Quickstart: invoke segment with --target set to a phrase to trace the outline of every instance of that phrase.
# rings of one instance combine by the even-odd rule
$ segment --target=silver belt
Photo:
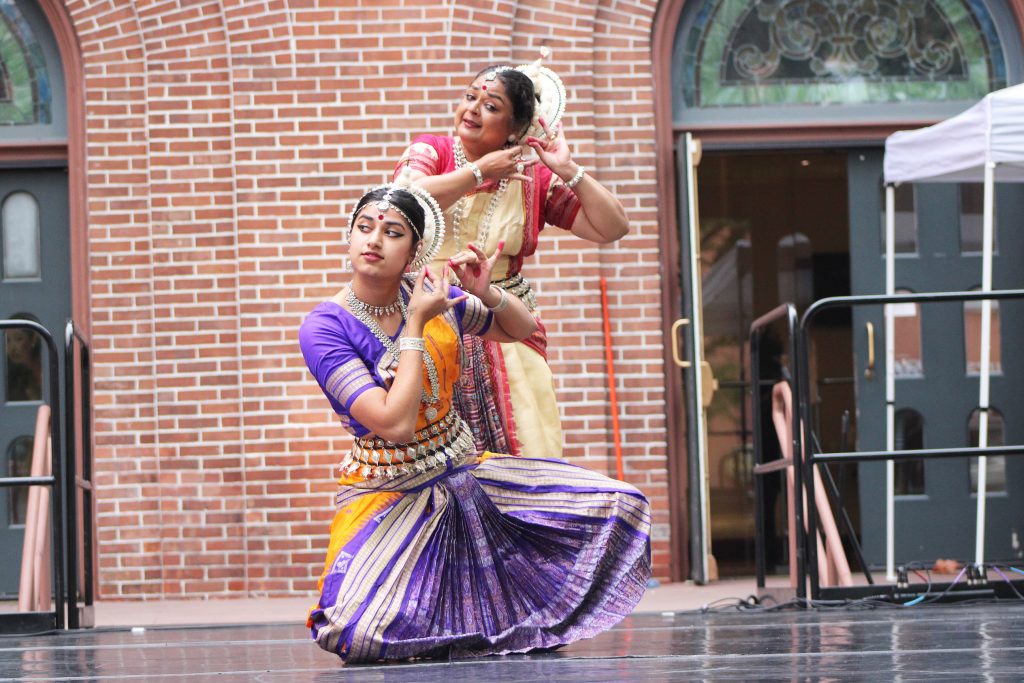
[[[414,441],[397,443],[378,438],[357,438],[351,450],[342,461],[340,468],[344,474],[359,473],[362,477],[392,479],[406,474],[421,473],[450,463],[457,465],[473,452],[475,444],[468,426],[454,410],[450,410],[442,419],[416,432]]]

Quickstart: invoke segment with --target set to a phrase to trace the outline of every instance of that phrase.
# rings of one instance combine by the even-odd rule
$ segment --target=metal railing
[[[809,337],[815,318],[823,311],[837,308],[906,303],[927,303],[1019,299],[1024,299],[1024,289],[985,292],[973,291],[830,297],[814,302],[802,315],[797,333],[797,353],[794,357],[799,370],[796,375],[798,390],[793,415],[808,413],[810,402],[809,362]],[[808,452],[802,459],[803,481],[809,481],[815,465],[831,462],[897,461],[926,458],[973,457],[999,455],[1013,456],[1024,455],[1024,445],[1011,445],[995,447],[927,448],[911,450],[817,453],[811,452],[810,445],[814,444],[812,428],[808,421],[804,421],[802,441],[809,445]],[[803,548],[805,561],[798,564],[798,588],[803,588],[809,577],[811,598],[818,599],[821,594],[820,578],[818,574],[816,543],[807,542],[805,534]],[[806,515],[808,529],[816,530],[818,515],[813,494],[808,493]],[[797,501],[801,498],[801,488],[797,486]],[[794,448],[795,459],[800,451]]]
[[[50,419],[51,475],[44,476],[0,477],[0,487],[8,487],[38,485],[51,487],[50,504],[53,564],[51,568],[52,572],[54,612],[40,612],[12,613],[0,615],[0,632],[30,632],[65,628],[65,591],[64,584],[67,546],[64,541],[64,527],[65,523],[63,507],[64,479],[64,463],[62,459],[62,435],[60,381],[58,349],[51,333],[40,324],[29,319],[0,320],[0,330],[26,330],[34,332],[42,338],[46,352],[46,365],[48,372]]]
[[[72,320],[68,319],[65,328],[64,366],[66,457],[64,484],[67,550],[65,554],[68,615],[68,628],[74,629],[93,625],[91,610],[93,605],[93,504],[91,426],[91,362],[89,345]],[[81,586],[79,582],[78,555],[78,491],[82,492],[82,551],[83,569]],[[81,426],[80,439],[82,472],[77,473],[76,418]],[[84,622],[78,605],[80,598],[86,611]],[[80,392],[80,401],[76,401],[76,387]],[[74,362],[76,348],[78,352],[78,363]]]
[[[797,359],[797,310],[792,303],[784,303],[753,321],[750,328],[750,339],[751,392],[754,441],[755,523],[755,555],[757,588],[765,588],[765,544],[766,534],[763,508],[764,504],[764,475],[781,471],[794,464],[794,460],[784,457],[765,463],[763,459],[764,454],[761,419],[761,385],[760,340],[768,326],[784,318],[787,322],[790,359]],[[796,555],[795,560],[798,576],[805,574],[805,532],[802,496],[796,495],[794,499],[794,511],[796,542]],[[792,412],[793,458],[798,459],[802,449],[801,413],[798,401],[794,401]],[[794,491],[803,491],[802,467],[794,467]],[[794,367],[789,380],[794,396],[799,371]],[[796,586],[797,596],[802,598],[806,596],[805,581]]]
[[[54,608],[53,612],[0,613],[0,633],[23,633],[92,626],[92,616],[94,572],[93,551],[94,541],[93,510],[91,411],[91,356],[88,342],[71,319],[65,325],[63,383],[57,344],[49,330],[34,320],[0,320],[0,330],[27,330],[39,335],[44,341],[48,374],[48,394],[45,402],[50,408],[51,475],[44,476],[0,477],[0,488],[37,485],[50,487],[51,575]],[[82,518],[78,514],[78,493],[82,496]],[[81,473],[77,472],[79,452],[81,456]],[[79,603],[80,599],[85,610],[84,619]],[[81,529],[82,553],[78,546]],[[82,560],[80,577],[79,556]]]

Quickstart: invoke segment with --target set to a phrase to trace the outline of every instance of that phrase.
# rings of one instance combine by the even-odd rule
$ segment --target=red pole
[[[613,433],[613,438],[616,468],[616,475],[619,480],[624,480],[624,473],[618,408],[610,326],[606,279],[602,276],[600,280],[605,352]]]

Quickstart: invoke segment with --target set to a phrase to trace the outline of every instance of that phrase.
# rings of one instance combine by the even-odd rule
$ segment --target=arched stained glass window
[[[10,125],[50,123],[52,119],[52,102],[51,83],[43,50],[36,38],[35,33],[13,0],[0,0],[0,124]]]
[[[677,32],[674,53],[675,121],[682,123],[719,123],[762,121],[849,119],[853,113],[858,121],[928,116],[941,118],[958,112],[988,93],[1017,81],[1022,60],[1018,36],[1011,35],[1016,24],[1006,2],[984,2],[980,0],[876,0],[872,2],[833,0],[705,0],[686,4]]]

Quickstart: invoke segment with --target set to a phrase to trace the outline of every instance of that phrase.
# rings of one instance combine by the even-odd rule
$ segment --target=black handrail
[[[926,303],[1018,299],[1024,299],[1024,289],[988,291],[964,291],[883,295],[867,295],[832,297],[816,301],[806,310],[801,318],[797,335],[798,351],[794,364],[800,367],[798,390],[801,411],[808,411],[810,402],[809,371],[809,335],[815,317],[823,311],[836,308],[904,303]],[[952,449],[927,449],[887,452],[883,451],[809,454],[803,461],[805,480],[813,474],[813,468],[816,463],[847,461],[894,460],[927,457],[971,457],[993,455],[1024,455],[1024,446],[1011,445],[994,448],[969,447]],[[798,565],[798,580],[802,586],[808,577],[805,572],[809,571],[812,600],[820,597],[820,578],[817,571],[816,544],[808,543],[806,548],[807,560],[802,573]],[[817,510],[813,495],[808,495],[807,508],[808,528],[815,529],[817,524]],[[812,439],[811,426],[804,423],[805,441],[810,444]],[[801,497],[798,489],[797,498]]]
[[[764,497],[763,475],[794,465],[794,506],[796,562],[798,577],[805,574],[805,550],[806,545],[803,506],[803,496],[798,493],[803,490],[802,469],[799,464],[802,452],[801,409],[797,401],[792,401],[792,461],[783,458],[767,463],[762,463],[761,414],[760,388],[762,383],[760,373],[760,338],[767,326],[785,317],[788,325],[790,351],[793,367],[789,380],[792,394],[797,395],[793,389],[797,386],[798,370],[795,360],[797,356],[797,308],[791,303],[784,303],[753,321],[750,328],[751,384],[751,398],[754,440],[755,521],[756,525],[755,546],[755,557],[758,588],[765,588],[765,552],[764,545],[765,533],[763,513]],[[801,598],[806,597],[806,580],[797,582],[796,595]]]
[[[1024,454],[1024,445],[1014,445],[1010,446],[986,447],[935,448],[910,450],[878,451],[863,451],[820,453],[813,456],[815,462],[884,461],[891,460],[895,461],[917,459],[927,456],[929,458],[973,457],[1007,455],[1019,455]]]
[[[64,487],[66,511],[66,580],[68,600],[68,627],[74,629],[81,627],[78,603],[80,592],[86,609],[93,605],[93,503],[91,431],[91,372],[89,344],[79,331],[72,319],[66,322],[64,339],[65,387],[65,411],[67,446],[66,460],[67,466]],[[81,401],[78,405],[81,425],[82,476],[78,477],[76,452],[75,347],[79,350],[78,374],[81,391]],[[84,574],[82,587],[78,584],[78,518],[77,489],[82,489],[82,529]]]
[[[55,629],[64,629],[65,592],[64,584],[65,548],[63,530],[64,521],[62,500],[65,478],[63,463],[61,458],[62,448],[61,435],[62,429],[60,395],[59,353],[53,338],[47,329],[35,321],[22,319],[0,320],[0,330],[17,329],[30,330],[41,336],[45,343],[49,373],[49,394],[48,401],[51,411],[50,423],[51,473],[50,477],[6,477],[0,480],[0,487],[20,486],[29,484],[51,486],[51,521],[53,553],[54,560],[52,568],[54,606],[53,623]]]

